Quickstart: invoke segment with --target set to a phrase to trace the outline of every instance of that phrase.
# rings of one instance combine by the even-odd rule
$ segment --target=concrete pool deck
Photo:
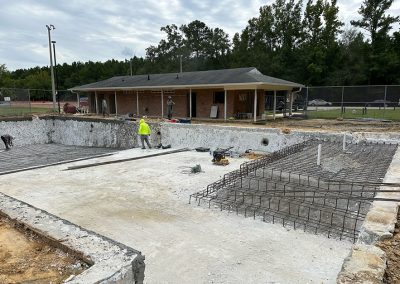
[[[231,163],[225,167],[211,165],[211,157],[208,153],[184,152],[169,155],[75,170],[65,170],[70,166],[88,164],[88,160],[0,176],[0,191],[83,227],[142,251],[146,258],[145,283],[335,283],[344,259],[352,248],[352,243],[340,241],[289,229],[221,211],[217,207],[213,210],[188,204],[189,195],[202,189],[228,172],[237,169],[244,159],[230,159]],[[118,152],[111,156],[92,159],[89,163],[159,153],[167,150],[142,150],[136,148]],[[200,164],[204,173],[189,175],[184,173],[188,167]]]

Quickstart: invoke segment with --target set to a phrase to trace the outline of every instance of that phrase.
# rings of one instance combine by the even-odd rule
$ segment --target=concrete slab
[[[243,159],[231,159],[231,164],[225,167],[211,165],[211,156],[207,153],[186,152],[176,154],[71,171],[63,171],[69,166],[87,163],[80,162],[0,176],[0,191],[38,207],[72,222],[140,250],[146,257],[146,268],[145,283],[263,283],[267,282],[286,283],[334,283],[343,261],[348,254],[352,244],[288,229],[281,226],[264,223],[213,208],[213,210],[188,204],[189,195],[202,189],[228,172],[238,168]],[[114,156],[94,159],[100,161],[118,157],[125,158],[158,152],[164,150],[150,150],[133,149],[125,151],[121,151]],[[192,166],[200,164],[204,173],[189,175],[184,173]]]

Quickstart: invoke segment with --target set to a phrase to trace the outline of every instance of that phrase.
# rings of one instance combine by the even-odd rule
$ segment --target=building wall
[[[129,113],[136,114],[136,93],[133,91],[118,91],[117,94],[117,107],[118,115],[124,115]]]
[[[150,116],[161,117],[162,112],[161,97],[161,92],[143,91],[139,91],[138,93],[135,91],[119,91],[117,94],[117,100],[118,114],[122,115],[130,113],[136,116],[143,116],[145,115]],[[165,90],[163,97],[163,105],[164,117],[167,117],[167,102],[168,96],[171,96],[175,104],[173,107],[173,117],[187,117],[187,95],[185,90],[178,90],[172,93]],[[137,94],[139,98],[139,113],[137,106]]]
[[[131,91],[117,91],[117,111],[119,115],[131,114],[136,117],[143,116],[161,117],[162,112],[161,101],[161,92],[148,90],[138,92],[139,102],[139,112],[137,108],[137,91],[133,90]],[[196,110],[192,111],[193,117],[204,118],[210,118],[211,106],[218,105],[218,119],[224,119],[224,103],[214,103],[214,93],[225,91],[222,89],[192,89],[193,99],[196,95]],[[235,116],[237,112],[248,113],[252,113],[254,109],[254,90],[229,90],[227,93],[227,118]],[[167,102],[168,96],[171,96],[175,104],[173,107],[173,117],[182,118],[189,117],[189,89],[171,91],[164,91],[163,100],[163,107],[164,117],[167,117]],[[98,113],[101,114],[101,104],[103,97],[107,100],[108,108],[109,113],[115,113],[114,92],[97,92],[98,108]],[[265,92],[260,90],[258,93],[258,106],[257,115],[259,116],[263,113],[264,109]],[[91,93],[89,96],[90,111],[95,113],[95,94]],[[239,97],[245,95],[246,101],[239,100]]]
[[[209,118],[210,116],[212,106],[217,105],[218,107],[218,118],[223,120],[224,116],[224,103],[214,103],[214,92],[223,92],[223,89],[205,89],[203,90],[194,90],[191,92],[196,93],[197,101],[197,106],[196,117],[205,118]],[[227,118],[234,116],[235,113],[234,108],[235,102],[234,98],[235,94],[235,91],[227,91]]]

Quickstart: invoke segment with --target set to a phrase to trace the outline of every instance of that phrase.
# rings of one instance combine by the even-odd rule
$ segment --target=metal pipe
[[[162,119],[164,116],[164,112],[163,97],[163,89],[161,89],[161,115]]]
[[[318,148],[317,159],[317,165],[320,166],[321,162],[321,153],[322,145],[320,144],[318,144]]]
[[[224,97],[224,121],[227,121],[227,91],[225,88]]]
[[[95,91],[95,102],[96,114],[100,113],[97,111],[99,111],[98,106],[98,98],[97,91]]]
[[[275,120],[276,116],[276,90],[274,90],[274,94],[273,107],[273,120]]]
[[[343,138],[343,151],[346,151],[346,133],[344,133]]]
[[[48,31],[49,50],[50,56],[50,60],[51,78],[52,87],[53,103],[53,111],[57,110],[56,109],[56,102],[55,83],[53,66],[53,62],[51,46],[51,35],[50,31],[55,29],[54,25],[53,25],[49,24],[51,25],[46,25],[46,27]]]
[[[117,92],[116,90],[114,94],[115,98],[115,111],[116,117],[118,115],[118,111],[117,96]]]
[[[138,90],[136,90],[136,97],[137,111],[137,117],[139,117],[139,97]]]
[[[189,113],[191,119],[192,117],[192,90],[190,87],[189,94]]]
[[[256,122],[257,118],[257,89],[255,89],[254,92],[254,122]]]

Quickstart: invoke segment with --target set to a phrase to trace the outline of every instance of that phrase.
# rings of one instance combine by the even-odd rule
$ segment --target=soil
[[[345,120],[319,119],[309,119],[305,120],[289,119],[284,119],[280,118],[275,120],[268,120],[264,123],[260,122],[254,123],[246,121],[227,121],[229,122],[206,120],[194,120],[193,123],[206,124],[216,124],[226,126],[269,128],[280,128],[283,133],[287,134],[291,132],[291,130],[326,131],[343,131],[366,132],[395,132],[400,130],[400,123],[388,121],[387,122],[375,121]]]
[[[17,229],[10,220],[0,217],[0,283],[8,284],[21,283],[37,284],[48,283],[61,283],[72,275],[77,275],[87,268],[87,264],[64,252],[45,243],[44,240],[34,233],[27,230]]]
[[[393,238],[382,241],[376,245],[381,248],[386,254],[387,258],[387,266],[384,277],[384,283],[392,284],[393,283],[400,283],[400,233],[399,222],[398,220]]]
[[[192,121],[193,124],[210,124],[224,126],[249,127],[266,128],[280,128],[284,134],[289,134],[292,130],[325,131],[340,131],[363,132],[395,132],[400,131],[400,122],[390,121],[365,121],[354,119],[347,119],[343,120],[339,119],[299,119],[277,118],[276,120],[258,121],[257,123],[253,123],[253,121],[245,120],[240,120],[228,121],[211,119],[193,118]],[[151,123],[156,123],[166,121],[166,119],[152,118],[148,117],[146,120]],[[94,118],[104,119],[102,116],[90,114],[89,117]],[[106,119],[114,120],[116,117],[109,117]]]

